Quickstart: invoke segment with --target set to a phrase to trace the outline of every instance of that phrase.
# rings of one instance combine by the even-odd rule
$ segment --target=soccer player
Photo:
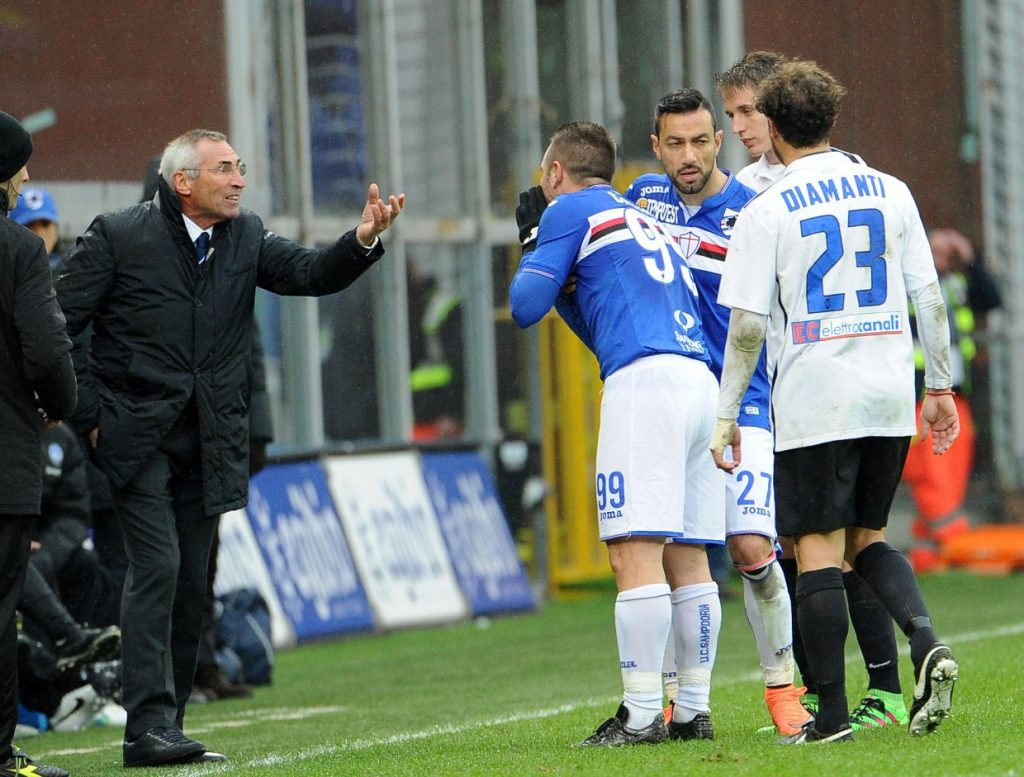
[[[844,563],[843,572],[851,621],[868,676],[868,691],[850,715],[854,730],[907,724],[909,718],[899,678],[897,645],[892,619],[870,588],[854,570]],[[755,102],[757,85],[786,61],[781,54],[765,51],[755,51],[747,54],[727,70],[716,76],[716,83],[726,115],[730,118],[733,133],[741,140],[754,161],[736,174],[737,179],[757,192],[761,192],[782,178],[785,168],[776,156],[770,141],[768,120],[757,108]],[[807,662],[797,621],[793,619],[793,655],[807,690],[802,703],[813,711],[817,709],[817,686]],[[782,551],[779,563],[785,576],[792,609],[795,610],[796,559],[791,539],[782,536],[779,540]],[[861,157],[850,154],[855,161],[863,163]]]
[[[588,122],[570,122],[554,132],[541,164],[542,184],[521,194],[516,216],[525,255],[510,287],[512,316],[522,328],[537,323],[554,305],[564,320],[597,357],[604,382],[596,467],[596,488],[601,540],[606,543],[618,590],[614,617],[625,697],[616,714],[580,744],[606,746],[713,737],[709,703],[711,671],[715,660],[721,610],[704,545],[724,542],[724,479],[700,448],[709,443],[718,385],[710,369],[692,277],[680,250],[656,220],[633,206],[609,185],[615,168],[615,143],[604,128]],[[674,636],[681,674],[688,679],[677,701],[677,717],[666,726],[662,711],[662,661],[670,634]]]
[[[783,180],[750,202],[738,219],[718,300],[732,308],[712,452],[717,465],[731,471],[742,461],[741,433],[734,420],[768,331],[767,351],[773,375],[772,408],[775,425],[777,521],[780,534],[795,536],[798,563],[797,616],[819,693],[818,715],[786,743],[843,741],[853,738],[845,692],[844,646],[849,622],[841,566],[844,559],[862,576],[909,639],[916,681],[909,731],[915,735],[931,732],[948,716],[958,667],[950,649],[938,640],[911,566],[885,539],[885,527],[911,436],[916,432],[914,413],[914,357],[908,323],[908,292],[914,299],[926,364],[922,438],[932,433],[934,453],[945,453],[960,431],[950,384],[948,323],[924,229],[911,193],[903,181],[855,162],[828,145],[845,90],[813,62],[784,63],[758,87],[757,109],[768,117],[773,148],[787,169]],[[731,443],[732,459],[723,452]]]
[[[698,288],[700,310],[714,373],[720,376],[729,312],[716,301],[734,221],[754,192],[715,164],[723,136],[709,101],[696,89],[686,89],[663,96],[657,105],[651,146],[666,173],[641,175],[626,191],[625,196],[657,219],[683,250]],[[769,399],[770,389],[763,353],[743,402],[739,422],[744,428],[745,462],[726,483],[725,506],[727,545],[742,580],[746,613],[754,633],[765,681],[765,699],[773,722],[781,734],[796,734],[811,715],[800,702],[801,691],[793,686],[794,668],[791,648],[793,636],[791,607],[782,570],[776,562],[773,487],[773,452]]]

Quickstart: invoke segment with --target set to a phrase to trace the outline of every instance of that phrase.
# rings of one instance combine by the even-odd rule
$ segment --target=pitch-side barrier
[[[258,587],[271,609],[274,646],[285,647],[300,642],[356,632],[382,631],[455,622],[471,618],[533,609],[537,602],[509,531],[490,471],[480,455],[473,451],[402,451],[326,456],[270,465],[251,480],[248,506],[221,517],[216,593],[247,586]]]

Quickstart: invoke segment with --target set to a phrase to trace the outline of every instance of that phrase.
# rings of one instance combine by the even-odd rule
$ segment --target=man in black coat
[[[90,436],[97,464],[109,478],[114,507],[124,533],[129,565],[122,607],[123,695],[128,715],[123,752],[126,767],[224,759],[182,733],[185,705],[192,687],[206,589],[208,557],[219,514],[246,505],[249,471],[249,418],[255,286],[281,294],[322,295],[339,291],[355,280],[384,253],[378,238],[404,206],[404,195],[383,200],[372,183],[359,225],[324,250],[309,249],[267,231],[258,215],[240,208],[245,166],[221,133],[195,129],[170,142],[162,155],[158,193],[155,200],[96,218],[66,261],[57,279],[58,296],[73,337],[92,322],[93,334],[74,422]]]
[[[0,468],[0,774],[15,774],[31,765],[31,759],[11,745],[17,719],[17,636],[15,606],[21,592],[29,553],[33,518],[40,513],[41,487],[40,437],[45,423],[55,423],[75,410],[76,387],[70,354],[71,343],[64,331],[65,322],[54,295],[46,253],[41,240],[30,231],[6,218],[28,176],[26,165],[33,148],[28,134],[12,116],[0,111],[0,313],[0,427],[3,431],[4,447]],[[35,763],[36,773],[47,777],[66,777],[66,770]]]

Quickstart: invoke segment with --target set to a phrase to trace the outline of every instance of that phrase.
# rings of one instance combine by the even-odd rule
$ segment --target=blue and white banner
[[[290,621],[284,611],[262,556],[259,546],[244,510],[235,510],[221,516],[219,530],[219,547],[215,585],[215,593],[219,596],[236,589],[253,587],[259,590],[267,604],[271,615],[271,636],[275,647],[282,648],[295,645],[295,635]]]
[[[456,580],[441,532],[423,481],[418,456],[411,452],[331,457],[325,462],[330,488],[379,627],[386,629],[455,621],[469,616],[467,605]]]
[[[329,493],[323,469],[318,461],[273,466],[262,471],[251,481],[247,514],[284,611],[293,625],[298,640],[372,628],[374,623],[371,609]]]
[[[474,614],[488,614],[509,611],[532,609],[535,605],[532,589],[522,567],[490,473],[479,455],[471,452],[425,454],[421,455],[424,478],[447,545],[459,584],[469,600]]]

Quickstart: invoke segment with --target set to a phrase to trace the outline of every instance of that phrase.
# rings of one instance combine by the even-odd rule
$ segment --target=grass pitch
[[[273,686],[258,689],[254,699],[190,706],[185,733],[232,757],[226,765],[171,767],[156,773],[188,777],[217,774],[280,777],[323,775],[679,775],[811,775],[1015,775],[1024,771],[1024,576],[992,578],[952,573],[923,579],[922,585],[940,636],[948,641],[961,665],[952,714],[935,735],[912,739],[905,729],[859,733],[855,743],[781,748],[773,734],[755,733],[769,722],[751,633],[738,598],[726,602],[712,693],[714,742],[682,742],[609,750],[572,747],[614,712],[621,692],[612,619],[614,591],[610,584],[580,589],[535,613],[442,628],[363,637],[280,652]],[[47,734],[18,742],[38,759],[67,767],[75,777],[121,775],[120,729],[95,729],[73,734]],[[851,635],[847,653],[849,700],[855,705],[865,689],[866,676]],[[902,680],[908,701],[914,684],[904,650]]]

